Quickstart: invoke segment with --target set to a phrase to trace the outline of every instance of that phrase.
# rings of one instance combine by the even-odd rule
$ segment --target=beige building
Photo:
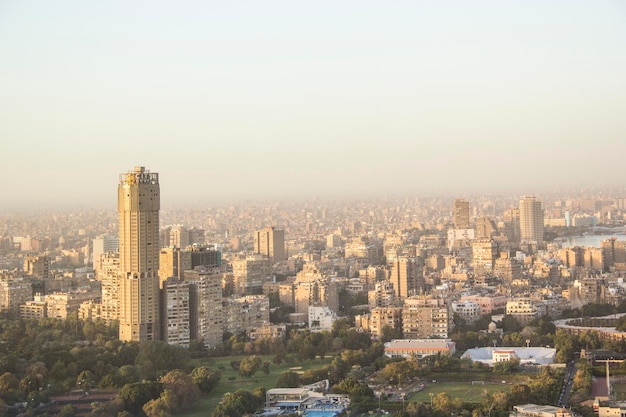
[[[32,285],[27,279],[20,277],[14,277],[10,274],[2,274],[0,281],[0,311],[6,310],[16,312],[18,312],[22,303],[33,300]]]
[[[534,242],[539,246],[543,246],[544,232],[544,215],[542,203],[533,196],[525,196],[519,201],[520,224],[520,241],[529,243]]]
[[[455,352],[455,343],[450,339],[398,339],[385,343],[384,348],[384,355],[390,358],[404,358],[415,357],[418,359],[422,359],[428,356],[443,355],[452,356]]]
[[[120,304],[119,280],[120,272],[119,253],[108,252],[101,255],[101,268],[96,276],[101,282],[101,292],[102,290],[101,302],[102,306],[100,311],[101,317],[109,326],[115,321],[119,320]]]
[[[469,202],[462,199],[456,199],[454,202],[453,216],[454,228],[457,229],[470,229],[470,213]]]
[[[159,302],[160,298],[158,273],[159,265],[159,224],[160,194],[158,174],[150,172],[143,167],[137,166],[134,170],[120,175],[118,190],[118,200],[120,259],[120,299],[119,338],[123,341],[159,340],[161,328]]]
[[[189,347],[191,338],[190,327],[190,283],[171,277],[162,283],[161,296],[161,309],[162,315],[161,319],[162,327],[161,334],[162,340],[171,345],[175,345],[187,348]]]
[[[233,284],[235,294],[242,295],[261,291],[264,283],[271,281],[272,277],[271,262],[269,258],[263,255],[255,254],[233,259],[231,263],[233,270]]]
[[[527,324],[539,317],[539,310],[533,301],[533,300],[526,298],[521,298],[517,299],[509,300],[506,305],[506,314],[514,317],[523,325]]]
[[[185,271],[189,271],[199,267],[213,267],[221,265],[221,253],[208,246],[202,245],[187,246],[183,249],[172,246],[161,249],[159,253],[159,278],[161,282],[173,277],[183,280]]]
[[[296,278],[294,295],[295,303],[295,312],[308,315],[308,309],[310,305],[322,305],[327,306],[334,312],[338,312],[338,296],[337,285],[328,276],[324,275],[313,265],[307,264],[303,270],[299,272]]]
[[[403,338],[408,339],[430,338],[433,337],[446,339],[451,328],[451,315],[447,306],[444,300],[439,298],[431,298],[420,296],[405,299],[402,314]]]
[[[285,247],[285,230],[274,227],[268,227],[254,232],[254,254],[263,255],[268,257],[272,263],[280,262],[287,259]]]
[[[369,331],[373,338],[379,340],[383,334],[383,330],[385,326],[398,330],[402,330],[402,307],[390,307],[386,308],[378,307],[371,310],[369,322]]]
[[[424,264],[422,259],[418,257],[413,257],[401,256],[392,264],[389,281],[393,284],[397,299],[403,299],[420,293],[424,286],[423,268]]]
[[[269,323],[269,298],[263,295],[249,295],[238,298],[229,298],[224,301],[224,331],[235,335],[250,331],[251,329],[258,328]]]
[[[42,279],[48,279],[50,276],[49,263],[50,265],[50,259],[48,255],[29,255],[24,258],[23,270],[25,274],[31,276]]]
[[[472,246],[472,260],[475,276],[479,276],[492,275],[494,271],[495,262],[498,256],[498,247],[496,242],[490,238],[480,238],[473,241]]]
[[[394,284],[389,281],[385,280],[376,283],[373,290],[368,291],[368,303],[370,307],[388,307],[397,306],[401,305],[402,301],[396,297],[396,293],[394,289]]]
[[[222,342],[224,327],[224,311],[222,301],[222,295],[221,274],[219,268],[206,268],[187,272],[185,275],[185,281],[189,283],[189,314],[190,340],[202,340],[205,347],[210,348],[214,347]]]
[[[20,305],[20,317],[23,319],[38,319],[46,317],[47,311],[47,305],[44,296],[38,293],[34,296],[34,300],[30,301],[26,301],[25,303]]]

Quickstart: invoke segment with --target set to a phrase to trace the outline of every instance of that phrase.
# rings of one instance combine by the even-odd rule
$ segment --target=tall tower
[[[535,242],[539,245],[542,245],[544,233],[544,217],[542,203],[533,196],[523,196],[519,203],[520,223],[520,237],[522,242]]]
[[[158,272],[159,266],[159,221],[160,195],[158,174],[150,172],[143,167],[136,167],[131,171],[120,175],[118,190],[120,293],[119,340],[127,341],[160,340],[159,282]]]
[[[268,256],[273,263],[282,261],[287,259],[285,251],[285,235],[284,230],[273,227],[267,227],[261,230],[255,231],[254,236],[254,253],[257,254]]]
[[[462,199],[456,199],[454,202],[454,208],[453,217],[454,225],[455,229],[470,229],[469,217],[470,213],[469,208],[469,202]]]

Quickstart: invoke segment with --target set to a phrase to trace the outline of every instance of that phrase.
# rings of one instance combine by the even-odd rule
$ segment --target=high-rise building
[[[544,216],[542,203],[533,196],[523,196],[519,203],[520,219],[520,235],[521,241],[526,243],[533,242],[540,246],[543,244],[544,228]]]
[[[424,285],[423,270],[423,259],[416,257],[400,256],[392,265],[389,280],[393,285],[398,299],[403,299],[417,294],[422,290]]]
[[[158,175],[138,166],[131,171],[120,175],[118,189],[119,242],[120,282],[120,298],[119,337],[122,341],[160,340],[160,290],[158,273],[159,265],[159,226],[160,192]]]
[[[111,252],[118,252],[119,248],[119,237],[110,235],[100,235],[92,240],[92,261],[94,269],[97,273],[102,266],[102,261],[101,257],[104,253]]]
[[[469,202],[462,199],[456,199],[454,202],[453,220],[455,229],[470,229],[470,217]]]
[[[203,341],[203,345],[208,348],[213,348],[222,342],[224,328],[223,323],[224,318],[222,300],[222,295],[221,276],[220,269],[215,267],[202,269],[198,268],[185,274],[185,281],[189,283],[189,306],[190,336],[191,340],[199,340]]]
[[[254,253],[257,254],[269,257],[272,263],[279,262],[287,259],[285,248],[285,235],[284,230],[273,227],[268,227],[254,232]]]
[[[473,263],[474,272],[475,276],[492,275],[494,270],[495,262],[498,256],[498,246],[495,240],[490,238],[480,238],[473,241],[472,245]]]

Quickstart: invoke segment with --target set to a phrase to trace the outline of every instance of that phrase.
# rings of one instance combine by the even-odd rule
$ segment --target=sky
[[[626,135],[626,3],[622,1],[324,1],[59,1],[0,0],[0,209],[66,206],[116,206],[118,175],[140,165],[160,175],[162,205],[208,204],[226,199],[340,198],[445,193],[463,195],[484,191],[532,193],[546,188],[587,187],[623,187],[625,179]]]

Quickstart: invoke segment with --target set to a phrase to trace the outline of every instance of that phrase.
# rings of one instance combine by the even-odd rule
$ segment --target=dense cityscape
[[[619,374],[626,349],[626,328],[620,319],[626,311],[626,242],[623,238],[626,210],[626,192],[582,191],[572,195],[421,197],[352,201],[245,202],[208,208],[162,209],[159,174],[139,165],[118,177],[118,212],[96,211],[2,215],[1,244],[2,373],[0,385],[5,415],[212,415],[216,417],[260,411],[261,415],[369,413],[377,412],[416,416],[455,414],[524,416],[539,412],[562,416],[619,410],[620,385],[609,381],[609,365]],[[463,382],[482,391],[477,398],[452,397],[446,383]],[[273,379],[263,384],[251,379],[258,371]],[[25,337],[40,327],[43,340]],[[80,367],[85,355],[100,359]],[[42,330],[50,327],[60,329],[56,337]],[[453,369],[467,369],[467,378],[454,373]],[[255,391],[235,389],[249,383]],[[218,363],[226,357],[232,370]],[[236,384],[226,391],[219,391],[228,383]],[[238,376],[223,377],[230,370]]]

